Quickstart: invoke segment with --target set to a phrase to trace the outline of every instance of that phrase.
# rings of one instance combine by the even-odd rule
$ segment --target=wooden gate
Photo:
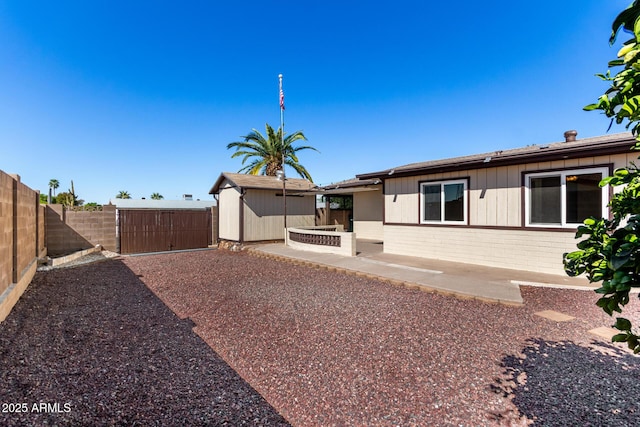
[[[124,254],[133,253],[157,252],[190,249],[205,248],[211,244],[212,232],[212,226],[211,209],[201,210],[119,210],[119,221],[120,253]]]

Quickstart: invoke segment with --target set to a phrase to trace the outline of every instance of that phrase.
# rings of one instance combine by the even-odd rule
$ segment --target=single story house
[[[576,250],[575,230],[588,216],[609,217],[608,204],[613,191],[610,187],[599,188],[599,181],[617,169],[637,159],[638,153],[630,150],[635,141],[630,133],[610,135],[577,140],[575,130],[564,133],[566,141],[454,158],[414,163],[380,171],[360,174],[357,178],[364,181],[380,180],[382,188],[381,231],[385,253],[413,256],[554,274],[564,274],[562,259],[563,253]],[[354,222],[358,224],[371,218],[365,193],[362,210],[354,192]]]
[[[209,193],[214,195],[217,201],[219,214],[218,229],[218,239],[243,243],[284,239],[285,217],[287,227],[315,226],[315,200],[317,187],[311,182],[305,179],[287,178],[284,182],[272,176],[263,176],[224,172],[218,178]]]

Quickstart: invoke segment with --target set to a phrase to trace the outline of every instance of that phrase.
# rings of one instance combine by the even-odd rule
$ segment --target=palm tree
[[[250,163],[239,170],[241,172],[256,175],[276,176],[276,172],[282,168],[283,154],[285,165],[290,166],[302,177],[312,181],[311,176],[304,166],[299,163],[296,152],[307,149],[319,151],[310,146],[302,146],[294,147],[293,143],[298,140],[308,140],[301,131],[297,131],[289,135],[285,136],[283,145],[282,135],[282,131],[279,127],[276,132],[267,122],[266,127],[266,138],[258,131],[254,129],[247,135],[243,137],[245,141],[232,142],[227,145],[227,149],[235,148],[236,152],[231,157],[243,156],[242,162],[243,166],[247,160],[256,157]]]
[[[129,192],[122,190],[116,196],[116,198],[121,199],[131,199],[131,196]]]
[[[161,200],[165,198],[160,194],[156,192],[151,195],[151,199],[154,200]]]
[[[53,188],[53,192],[54,198],[56,194],[55,191],[58,187],[59,189],[59,181],[56,179],[51,179],[49,182],[49,186],[52,190]]]

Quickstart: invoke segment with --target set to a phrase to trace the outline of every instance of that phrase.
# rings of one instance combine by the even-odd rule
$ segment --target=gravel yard
[[[112,260],[81,266],[39,272],[10,315],[0,327],[0,426],[80,425],[93,426],[102,425],[145,426],[154,425],[227,426],[289,425],[275,410],[192,331],[193,322],[179,319],[156,297],[122,261]]]
[[[639,425],[640,359],[587,332],[594,328],[614,323],[594,305],[596,295],[589,291],[523,288],[524,307],[512,307],[454,298],[391,285],[375,280],[255,257],[243,252],[205,251],[134,257],[39,273],[8,319],[0,325],[0,403],[60,402],[61,413],[1,413],[0,424],[77,424],[240,425],[349,426],[468,426],[567,425],[620,426]],[[577,318],[568,322],[555,322],[533,314],[542,310],[556,310]],[[640,325],[638,298],[632,297],[631,319]]]

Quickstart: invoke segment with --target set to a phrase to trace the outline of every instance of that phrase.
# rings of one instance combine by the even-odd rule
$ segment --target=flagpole
[[[282,74],[279,74],[279,93],[280,115],[281,140],[282,156],[282,176],[283,182],[284,216],[285,242],[286,244],[287,224],[287,212],[286,189],[285,159],[284,140],[284,95],[282,82],[283,76]]]

